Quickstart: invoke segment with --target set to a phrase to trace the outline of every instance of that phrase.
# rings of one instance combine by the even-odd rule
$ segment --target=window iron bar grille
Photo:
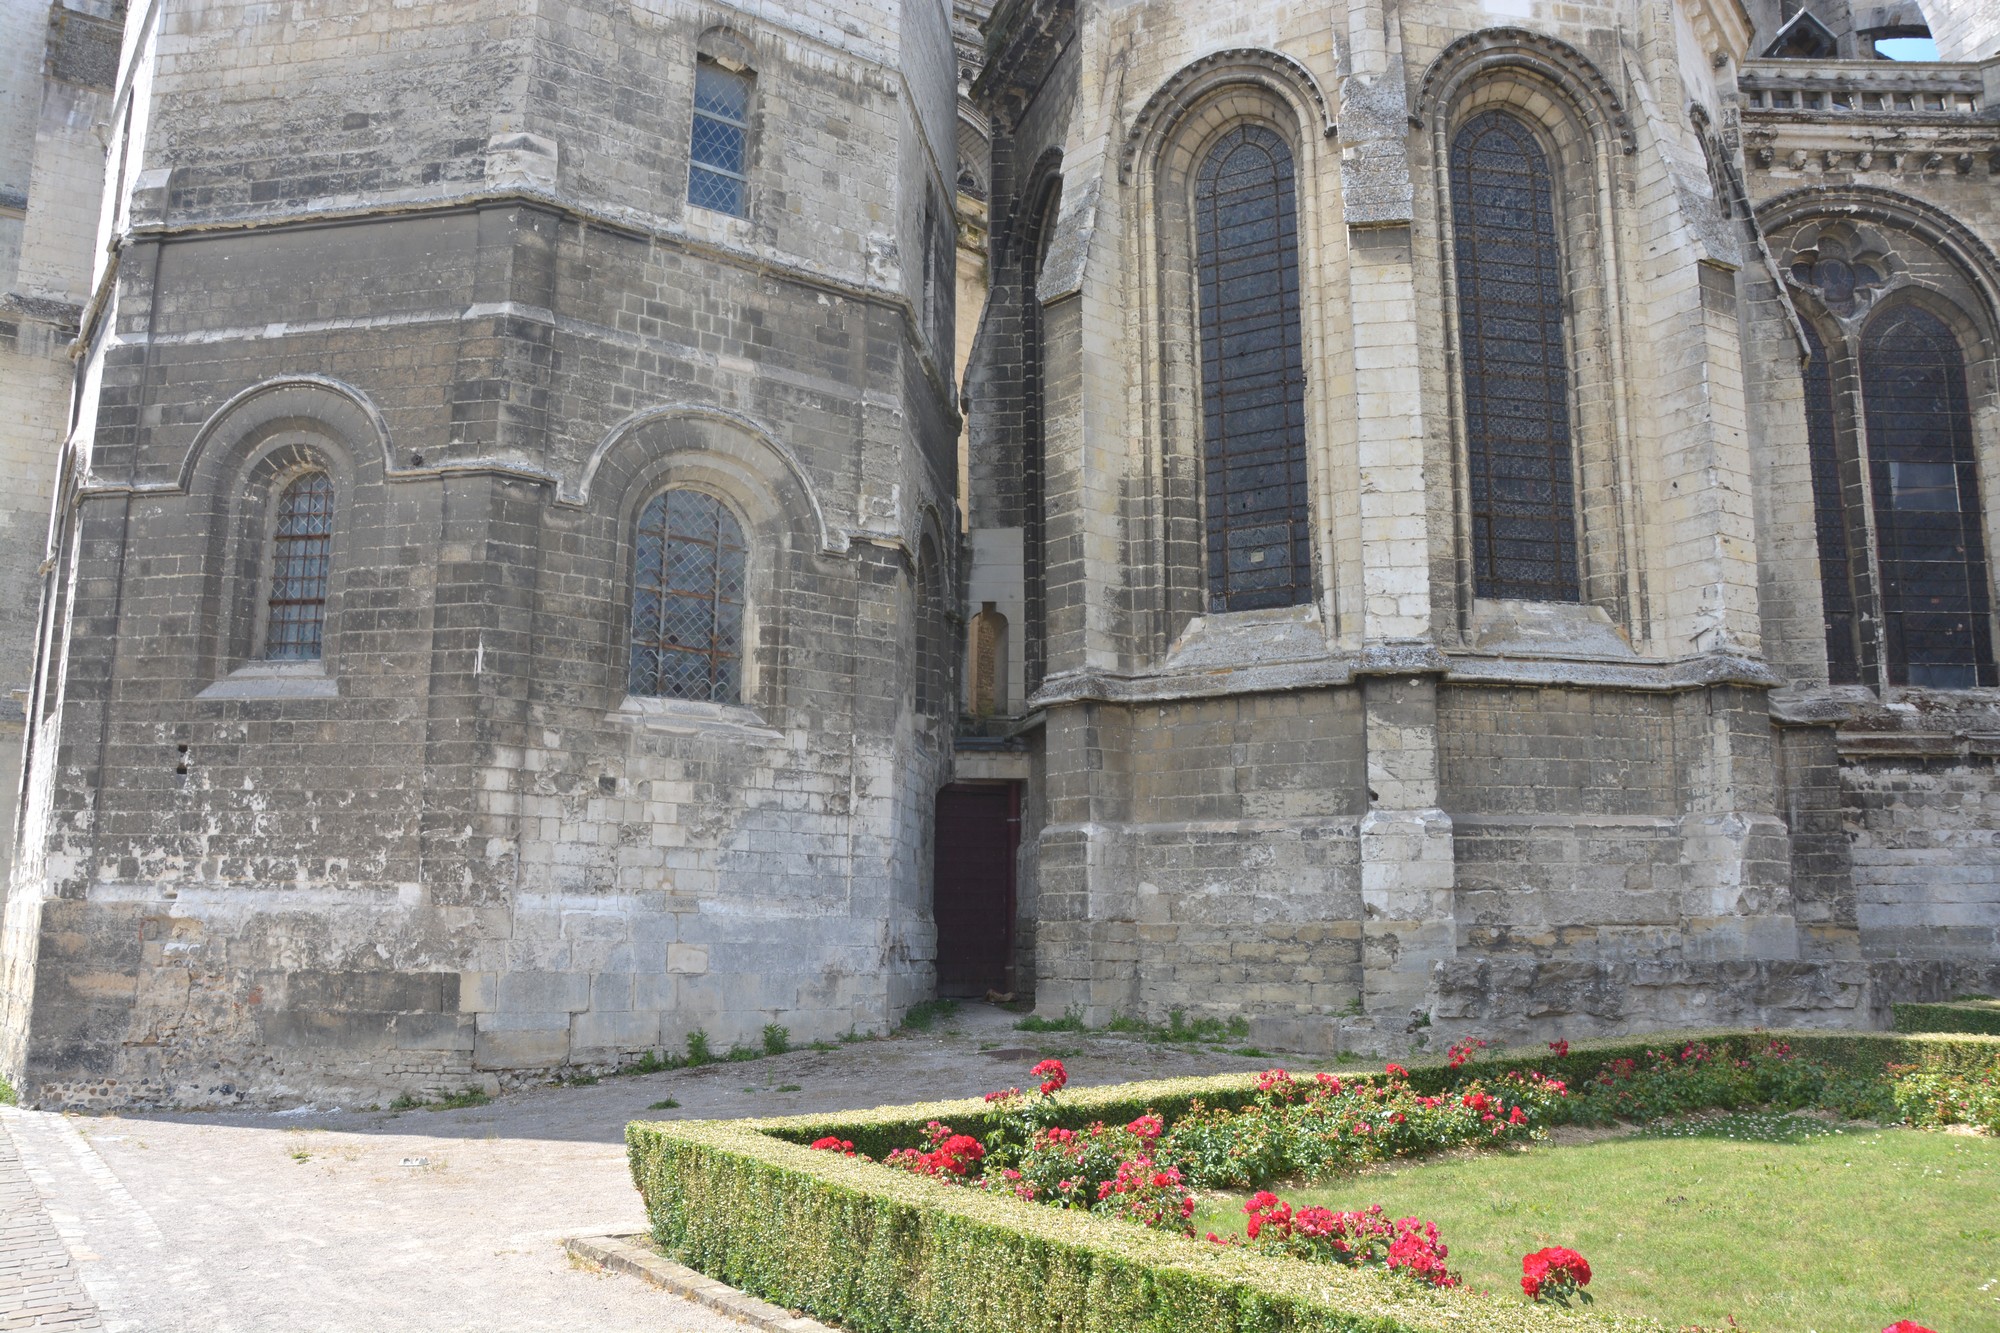
[[[333,527],[334,491],[331,479],[326,473],[308,472],[287,484],[278,501],[273,533],[271,585],[267,604],[265,655],[268,660],[319,660],[322,656]]]
[[[1197,272],[1203,408],[1207,609],[1212,612],[1289,606],[1311,601],[1312,590],[1295,178],[1293,155],[1281,136],[1260,125],[1242,125],[1226,133],[1202,162],[1196,181]]]
[[[747,551],[739,524],[720,501],[701,492],[675,488],[654,497],[642,512],[637,526],[628,687],[632,695],[730,703],[740,702],[743,616],[747,578]]]
[[[1488,110],[1469,120],[1454,136],[1449,162],[1467,437],[1467,472],[1475,594],[1482,597],[1571,602],[1579,599],[1572,444],[1564,315],[1565,286],[1552,203],[1552,176],[1546,156],[1529,128],[1510,114]]]
[[[747,177],[748,113],[752,78],[703,60],[697,64],[694,112],[690,144],[689,200],[696,206],[737,216],[747,216]]]

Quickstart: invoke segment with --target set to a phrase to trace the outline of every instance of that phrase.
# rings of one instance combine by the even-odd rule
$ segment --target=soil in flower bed
[[[1543,1146],[1375,1170],[1324,1186],[1272,1187],[1296,1204],[1350,1209],[1380,1202],[1391,1217],[1413,1215],[1434,1221],[1467,1285],[1519,1301],[1520,1255],[1554,1243],[1581,1250],[1596,1272],[1590,1290],[1600,1311],[1655,1317],[1665,1325],[1791,1333],[1871,1333],[1905,1317],[1945,1333],[2000,1330],[2000,1140],[1765,1114],[1742,1114],[1665,1122],[1635,1133],[1572,1146]],[[1245,1193],[1207,1196],[1194,1219],[1198,1230],[1241,1235]]]

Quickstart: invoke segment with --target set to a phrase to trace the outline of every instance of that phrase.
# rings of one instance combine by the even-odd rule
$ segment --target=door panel
[[[979,996],[990,990],[1005,990],[1013,943],[1014,875],[1018,834],[1018,784],[953,784],[942,789],[937,797],[934,848],[934,910],[938,933],[938,987],[940,996]]]

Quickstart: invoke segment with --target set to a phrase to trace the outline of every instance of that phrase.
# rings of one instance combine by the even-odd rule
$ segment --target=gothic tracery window
[[[655,496],[641,512],[636,533],[628,688],[633,695],[725,703],[740,702],[743,625],[747,578],[747,551],[740,523],[719,500],[701,491],[675,487]]]
[[[1225,611],[1287,606],[1311,600],[1311,563],[1305,452],[1304,382],[1293,156],[1283,138],[1261,125],[1245,124],[1228,131],[1204,158],[1196,177],[1195,214],[1203,402],[1208,610]]]
[[[1459,350],[1463,371],[1473,575],[1476,596],[1543,601],[1577,601],[1579,590],[1568,356],[1564,323],[1565,286],[1553,205],[1553,177],[1546,153],[1528,126],[1510,113],[1488,110],[1471,117],[1453,136],[1449,166],[1459,317]]]
[[[334,517],[334,487],[327,473],[309,470],[294,478],[281,493],[277,503],[271,550],[271,579],[266,611],[265,656],[268,660],[316,661],[322,658]]]
[[[1949,325],[1921,305],[1903,304],[1877,314],[1864,329],[1860,349],[1860,373],[1890,683],[1953,688],[1996,684],[1991,638],[1990,599],[1963,350]]]

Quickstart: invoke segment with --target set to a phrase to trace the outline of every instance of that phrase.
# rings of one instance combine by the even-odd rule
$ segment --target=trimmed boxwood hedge
[[[668,1255],[710,1276],[861,1333],[1172,1333],[1195,1329],[1232,1333],[1432,1333],[1474,1329],[1529,1333],[1654,1327],[1633,1321],[1421,1288],[1376,1274],[1203,1245],[1117,1221],[936,1182],[802,1146],[828,1134],[847,1139],[873,1157],[917,1142],[927,1121],[944,1120],[962,1133],[984,1134],[1003,1117],[981,1100],[962,1100],[826,1115],[734,1121],[633,1122],[627,1129],[629,1157],[657,1242]],[[1987,1065],[2000,1051],[2000,1038],[1857,1033],[1705,1031],[1655,1034],[1642,1039],[1576,1044],[1563,1059],[1520,1050],[1480,1063],[1481,1074],[1531,1066],[1574,1081],[1589,1077],[1608,1060],[1698,1040],[1734,1048],[1780,1037],[1798,1054],[1856,1073],[1881,1073],[1889,1062],[1959,1068]],[[1240,1107],[1256,1097],[1254,1074],[1069,1089],[1061,1098],[1066,1123],[1117,1122],[1154,1109],[1173,1119],[1194,1100]],[[1411,1083],[1433,1091],[1464,1075],[1439,1065],[1411,1065]]]
[[[1968,1033],[2000,1035],[2000,1000],[1987,999],[1936,1003],[1898,1003],[1893,1006],[1896,1030],[1906,1033]]]

